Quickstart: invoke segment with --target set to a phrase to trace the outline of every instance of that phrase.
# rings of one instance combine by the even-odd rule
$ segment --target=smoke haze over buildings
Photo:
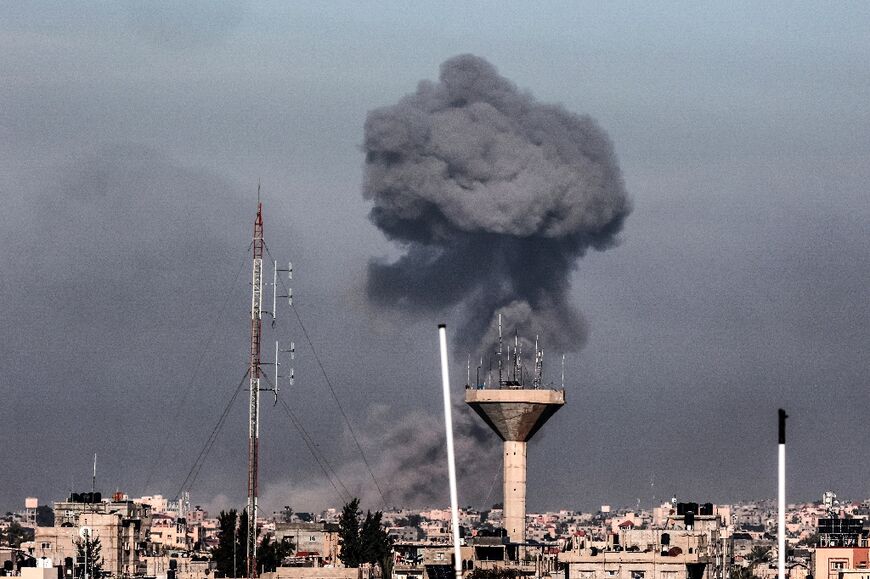
[[[609,138],[592,118],[571,113],[561,106],[541,103],[500,75],[492,64],[474,55],[460,55],[442,63],[439,83],[421,81],[415,93],[403,97],[397,104],[370,111],[365,126],[366,169],[363,195],[374,203],[369,218],[391,239],[401,244],[406,253],[395,262],[373,261],[369,267],[368,294],[377,305],[412,310],[437,311],[459,305],[463,316],[458,333],[460,346],[480,353],[490,344],[484,343],[498,313],[505,313],[510,325],[524,335],[541,335],[548,346],[560,351],[577,351],[586,339],[586,323],[568,298],[569,276],[588,249],[603,250],[613,246],[631,208]]]

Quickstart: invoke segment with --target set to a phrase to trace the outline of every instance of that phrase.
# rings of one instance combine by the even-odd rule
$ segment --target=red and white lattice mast
[[[277,318],[278,298],[287,299],[287,305],[292,306],[292,290],[281,281],[286,293],[278,295],[279,273],[287,273],[288,281],[292,280],[292,264],[288,264],[287,269],[279,268],[277,261],[273,261],[273,291],[271,312],[263,310],[263,256],[266,248],[263,233],[262,203],[259,202],[259,186],[258,188],[258,208],[254,226],[252,245],[253,252],[252,275],[250,366],[248,371],[250,379],[249,390],[248,470],[246,565],[246,577],[250,579],[257,577],[257,538],[259,442],[259,427],[260,391],[268,391],[274,393],[276,405],[278,401],[279,383],[285,381],[292,385],[294,380],[294,373],[292,367],[287,375],[279,373],[279,353],[289,354],[291,362],[295,355],[295,347],[292,341],[289,349],[281,349],[277,340],[275,342],[275,356],[274,363],[265,363],[261,362],[262,326],[262,317],[264,313],[271,316],[273,329]],[[274,364],[274,383],[268,384],[268,378],[262,373],[262,366]],[[265,379],[267,384],[262,384],[260,379]]]
[[[259,432],[259,401],[261,370],[262,296],[263,298],[263,253],[264,249],[262,203],[258,203],[258,210],[254,225],[254,231],[252,244],[253,252],[252,279],[250,363],[249,372],[250,381],[249,388],[249,419],[247,520],[246,575],[249,579],[257,576],[257,532],[258,488]]]

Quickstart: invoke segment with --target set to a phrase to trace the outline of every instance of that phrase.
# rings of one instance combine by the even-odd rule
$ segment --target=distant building
[[[322,522],[294,522],[290,523],[275,523],[275,541],[279,543],[286,539],[292,540],[294,547],[295,564],[308,564],[315,566],[338,565],[340,550],[337,524]]]
[[[573,579],[724,579],[730,575],[730,540],[725,523],[711,504],[679,503],[659,529],[634,529],[632,523],[617,525],[618,531],[609,533],[602,542],[578,531],[574,538],[572,549],[559,555],[559,561],[567,568],[566,577]]]
[[[178,519],[169,515],[161,514],[153,514],[147,538],[149,543],[149,554],[161,554],[173,550],[190,550],[193,545],[193,540],[189,533],[185,519]]]

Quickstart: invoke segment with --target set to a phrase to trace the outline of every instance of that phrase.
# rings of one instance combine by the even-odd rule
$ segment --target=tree
[[[244,508],[239,516],[238,528],[236,533],[237,539],[237,545],[236,549],[237,553],[237,564],[238,568],[244,575],[246,570],[248,535],[248,513],[246,508]],[[239,575],[235,575],[237,578]]]
[[[240,515],[234,508],[227,512],[222,510],[217,518],[220,530],[218,546],[212,550],[212,559],[216,565],[216,576],[231,577],[239,577],[245,573],[246,567],[248,524],[248,516],[245,508]],[[271,542],[269,536],[258,546],[257,559],[257,570],[265,565],[267,570],[273,569],[280,564],[281,560],[292,552],[292,543],[286,541],[276,544]]]
[[[340,558],[346,567],[358,567],[364,563],[380,566],[382,573],[385,578],[392,570],[392,541],[388,535],[382,523],[382,512],[378,511],[374,513],[368,510],[362,524],[360,524],[361,514],[358,497],[345,504],[339,522],[339,536],[341,548]]]
[[[346,567],[358,567],[361,562],[361,553],[359,520],[361,513],[359,507],[359,498],[355,498],[344,505],[339,521],[339,543],[341,547],[340,559]]]
[[[19,548],[22,542],[32,541],[34,538],[34,530],[30,528],[24,527],[16,521],[13,521],[7,529],[5,535],[0,535],[0,543],[4,543],[10,547]]]
[[[280,566],[284,558],[292,554],[294,546],[290,539],[286,538],[280,542],[274,542],[272,534],[265,536],[259,547],[257,555],[258,569],[266,572],[275,571],[278,566]]]
[[[730,579],[758,579],[754,574],[751,567],[733,566],[730,573]]]
[[[76,565],[77,575],[79,577],[97,578],[102,577],[104,560],[101,554],[101,543],[99,537],[94,537],[90,534],[86,534],[84,538],[74,541],[77,554],[77,561],[82,562]]]
[[[216,564],[216,575],[227,577],[237,577],[238,564],[244,560],[244,551],[239,549],[237,537],[237,529],[238,517],[235,508],[228,511],[220,511],[218,518],[218,523],[220,531],[217,547],[212,550],[212,558]]]
[[[40,527],[52,527],[55,523],[55,517],[53,509],[47,505],[39,505],[36,510],[36,524]]]
[[[757,565],[769,562],[771,555],[771,547],[758,546],[754,546],[751,550],[747,558],[749,562],[750,569],[754,569]]]
[[[392,541],[382,524],[382,512],[378,511],[373,514],[368,510],[360,531],[360,545],[362,561],[381,567],[383,577],[390,575],[392,570]]]

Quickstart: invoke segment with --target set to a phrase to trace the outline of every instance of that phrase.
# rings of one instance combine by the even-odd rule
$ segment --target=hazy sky
[[[774,496],[776,408],[789,411],[789,497],[810,500],[829,487],[844,496],[868,497],[866,456],[870,328],[870,73],[870,6],[864,3],[473,3],[361,3],[198,2],[6,2],[0,8],[0,236],[0,340],[0,509],[19,509],[30,494],[46,503],[90,486],[92,454],[99,453],[99,489],[174,496],[246,369],[249,316],[248,254],[258,178],[263,183],[266,239],[276,258],[293,261],[295,304],[390,503],[413,502],[419,480],[402,475],[402,465],[418,462],[420,445],[438,449],[441,419],[436,324],[459,324],[449,311],[412,318],[372,310],[366,305],[365,276],[370,258],[397,258],[399,252],[366,217],[372,205],[363,199],[363,124],[369,110],[395,103],[452,56],[473,52],[534,97],[596,118],[613,142],[633,208],[616,248],[584,257],[573,276],[569,299],[588,321],[590,336],[581,354],[568,357],[567,404],[536,437],[529,451],[529,509],[594,507],[671,497],[718,502]],[[382,506],[298,324],[284,313],[277,333],[297,341],[296,383],[282,394],[349,489],[373,509]],[[341,502],[284,414],[264,400],[261,469],[264,508],[316,509]],[[192,490],[192,501],[213,507],[244,504],[247,412],[243,394],[234,405]],[[500,500],[499,453],[467,459],[460,501],[483,506]],[[454,384],[460,397],[466,360],[454,357]],[[417,502],[447,504],[444,494]]]

